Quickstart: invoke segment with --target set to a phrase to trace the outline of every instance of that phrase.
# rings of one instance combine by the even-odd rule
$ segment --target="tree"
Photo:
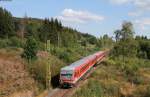
[[[36,41],[33,37],[29,37],[26,42],[26,44],[24,48],[24,51],[22,56],[28,60],[28,61],[34,59],[36,59],[37,56],[36,56],[38,48],[37,42]]]
[[[50,31],[49,26],[50,28],[50,23],[48,19],[45,19],[42,25],[39,29],[39,38],[41,41],[46,43],[46,42],[48,39],[49,33]]]
[[[38,26],[36,23],[31,23],[33,22],[26,24],[26,29],[25,38],[31,37],[31,36],[35,38],[37,41],[39,39],[38,34],[38,30],[37,32]]]
[[[141,36],[136,36],[136,41],[138,42],[139,46],[138,53],[138,57],[141,58],[148,59],[146,58],[150,59],[150,41],[146,38],[148,37],[143,36],[139,37]]]
[[[119,56],[122,55],[123,57],[123,61],[124,59],[124,57],[135,57],[137,55],[138,45],[137,41],[135,41],[134,36],[133,38],[134,32],[133,26],[131,22],[123,22],[122,27],[122,29],[120,30],[116,30],[114,33],[117,39],[116,38],[117,42],[116,45],[114,47],[113,52],[115,56]]]
[[[122,40],[133,39],[134,32],[133,25],[131,22],[124,21],[122,25],[121,34],[121,38]]]
[[[15,28],[13,18],[11,14],[11,13],[4,9],[0,7],[0,38],[7,38],[15,35]]]
[[[116,41],[117,43],[120,39],[121,34],[121,30],[117,30],[114,32]]]
[[[111,37],[109,37],[106,33],[105,35],[99,38],[97,42],[97,45],[102,48],[111,48],[113,44],[113,41]]]
[[[39,30],[39,36],[40,40],[46,43],[47,40],[50,40],[51,43],[56,46],[56,45],[59,46],[60,39],[61,35],[60,37],[61,34],[60,33],[62,30],[62,25],[57,19],[53,19],[53,17],[51,20],[47,19],[45,19],[42,25]]]

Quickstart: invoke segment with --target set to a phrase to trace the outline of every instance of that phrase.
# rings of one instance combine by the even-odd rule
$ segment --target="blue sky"
[[[62,21],[63,25],[71,27],[85,33],[89,33],[98,37],[102,35],[107,34],[111,36],[113,35],[113,31],[121,27],[121,25],[124,20],[129,21],[130,21],[134,24],[134,28],[137,35],[145,35],[149,37],[150,37],[150,0],[13,0],[11,1],[0,1],[0,7],[1,5],[4,9],[5,8],[11,12],[13,16],[20,17],[24,17],[25,13],[26,13],[28,17],[43,18],[50,18],[52,17],[57,18]]]

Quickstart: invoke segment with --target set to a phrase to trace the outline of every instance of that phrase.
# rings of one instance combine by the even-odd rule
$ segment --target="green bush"
[[[29,61],[30,61],[37,58],[36,54],[37,56],[38,46],[37,42],[33,37],[29,37],[27,41],[26,40],[26,45],[24,47],[24,52],[22,53],[22,57],[28,60]]]
[[[81,56],[77,51],[76,53],[76,49],[68,48],[61,48],[55,47],[55,49],[52,49],[51,53],[56,56],[60,59],[67,63],[68,64],[72,63],[77,60],[81,58]]]
[[[11,47],[23,47],[25,43],[23,43],[25,42],[20,39],[16,37],[12,37],[8,40],[10,41],[8,45]]]
[[[141,76],[137,75],[133,77],[131,81],[135,84],[139,84],[137,85],[142,84],[144,83],[144,82],[143,78]]]
[[[45,83],[46,79],[46,70],[47,60],[45,59],[38,59],[38,60],[33,62],[33,63],[28,64],[28,68],[33,76],[35,80],[36,79],[40,84],[38,85],[41,87],[43,87],[44,90],[45,86],[46,81]],[[41,86],[42,84],[43,86]]]
[[[37,41],[38,47],[39,50],[44,51],[46,47],[47,46],[43,43],[39,41]]]
[[[31,74],[33,75],[34,79],[36,79],[39,83],[39,87],[42,87],[44,89],[46,86],[46,72],[49,64],[51,67],[51,78],[52,78],[60,73],[60,69],[65,65],[62,61],[57,58],[57,57],[51,55],[47,58],[42,58],[40,56],[37,60],[33,61],[32,62],[27,64],[27,66]]]
[[[73,97],[102,97],[103,93],[102,88],[100,82],[99,82],[95,80],[90,80],[89,82],[78,90],[77,91],[74,95]]]
[[[9,42],[11,42],[6,39],[0,39],[0,48],[6,48],[8,45]]]
[[[145,68],[150,68],[150,61],[147,59],[143,60],[145,59],[139,59],[138,63],[140,67]]]
[[[114,97],[119,94],[120,90],[119,91],[119,86],[115,84],[109,84],[109,83],[106,85],[102,85],[103,91],[105,91],[104,94],[106,97]]]
[[[0,48],[22,48],[24,45],[25,44],[24,41],[20,41],[22,40],[16,37],[12,37],[9,39],[0,39]]]
[[[114,60],[110,59],[107,58],[103,63],[105,65],[109,65],[107,66],[111,65],[115,65],[116,63]]]
[[[134,76],[135,75],[137,70],[138,70],[138,66],[136,65],[124,65],[123,71],[124,71],[127,76]]]

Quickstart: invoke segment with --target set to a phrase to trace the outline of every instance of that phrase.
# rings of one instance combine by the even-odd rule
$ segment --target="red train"
[[[75,85],[78,80],[79,82],[80,77],[81,79],[83,75],[84,76],[88,70],[90,70],[94,65],[102,60],[103,60],[106,55],[106,51],[101,51],[96,53],[83,58],[73,63],[68,66],[65,67],[61,69],[60,76],[60,83],[62,86],[66,85],[64,86],[68,85],[66,86],[71,86],[71,87]]]

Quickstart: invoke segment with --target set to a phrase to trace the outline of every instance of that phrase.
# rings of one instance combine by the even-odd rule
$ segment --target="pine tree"
[[[4,9],[0,7],[0,38],[7,38],[15,35],[15,28],[13,18],[11,14],[11,13]]]
[[[31,60],[36,59],[37,56],[35,55],[37,54],[38,46],[36,41],[33,37],[29,37],[26,42],[26,44],[24,48],[23,57],[27,59],[28,61]]]

